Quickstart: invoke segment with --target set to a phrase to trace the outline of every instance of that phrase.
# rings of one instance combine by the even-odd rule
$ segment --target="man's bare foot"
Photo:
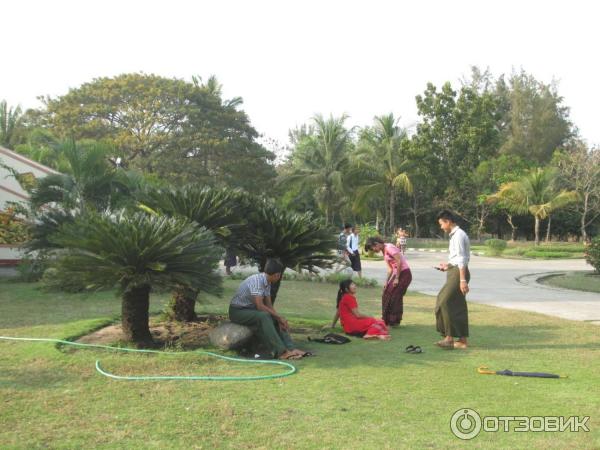
[[[436,346],[446,349],[453,349],[455,344],[453,340],[448,340],[444,339],[435,343]]]
[[[466,342],[461,341],[457,341],[453,343],[454,348],[460,349],[464,349],[468,348],[468,346]]]

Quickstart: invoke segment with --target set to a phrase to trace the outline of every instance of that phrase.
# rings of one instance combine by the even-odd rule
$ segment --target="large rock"
[[[217,347],[228,350],[229,349],[236,349],[241,347],[251,339],[253,333],[251,329],[245,326],[229,322],[225,322],[209,332],[209,336],[211,343]]]

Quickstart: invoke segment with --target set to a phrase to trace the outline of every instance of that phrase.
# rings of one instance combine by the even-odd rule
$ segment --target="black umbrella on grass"
[[[483,374],[495,375],[514,376],[528,377],[551,378],[568,378],[568,376],[541,372],[514,372],[507,369],[499,371],[494,371],[485,366],[483,366],[478,368],[478,373]]]

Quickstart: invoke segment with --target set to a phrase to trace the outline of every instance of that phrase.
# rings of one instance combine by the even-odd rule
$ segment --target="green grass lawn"
[[[306,342],[306,335],[296,336],[301,346],[318,352],[318,356],[295,362],[299,373],[283,379],[246,382],[132,382],[111,380],[95,373],[94,361],[100,359],[104,368],[117,374],[249,374],[274,372],[272,367],[258,368],[212,360],[202,356],[144,356],[93,350],[61,351],[51,344],[0,342],[0,448],[274,448],[357,449],[368,448],[540,448],[600,448],[600,327],[523,312],[470,304],[472,349],[445,351],[434,347],[433,298],[411,294],[406,298],[405,319],[390,342],[353,340],[349,345],[333,346]],[[63,338],[82,334],[118,317],[120,304],[112,294],[74,295],[40,293],[33,284],[0,283],[0,335]],[[466,443],[452,436],[448,423],[455,410],[470,407],[484,416],[589,416],[590,433],[487,432]],[[285,281],[276,306],[290,318],[294,327],[321,327],[331,319],[336,287],[325,283]],[[537,379],[478,375],[475,369],[483,364],[499,369],[546,371],[570,375],[568,379]],[[223,314],[238,282],[227,280],[224,298],[207,297],[196,309]],[[380,288],[362,288],[358,294],[361,307],[367,313],[378,314]],[[424,354],[412,355],[403,352],[407,344],[422,345]],[[151,310],[161,312],[167,296],[153,297]]]
[[[562,275],[555,275],[544,277],[539,280],[541,283],[557,287],[569,289],[600,293],[600,275],[592,271],[576,271],[572,272],[568,272]]]

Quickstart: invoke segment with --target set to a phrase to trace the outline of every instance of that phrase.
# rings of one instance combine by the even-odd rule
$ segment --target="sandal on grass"
[[[417,346],[409,345],[405,350],[406,353],[417,354],[423,353],[423,351],[420,346]]]

